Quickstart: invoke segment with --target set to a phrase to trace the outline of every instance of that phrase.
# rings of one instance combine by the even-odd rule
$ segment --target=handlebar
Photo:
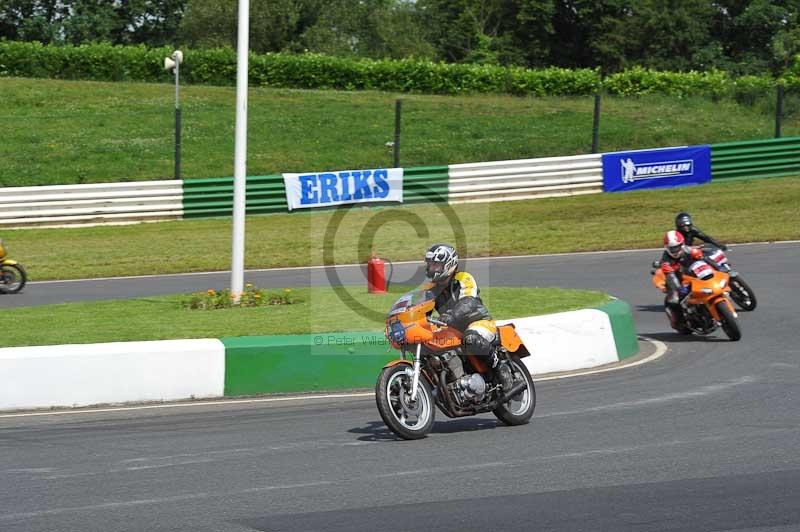
[[[437,319],[430,317],[427,318],[430,323],[443,327],[449,326],[447,324]]]

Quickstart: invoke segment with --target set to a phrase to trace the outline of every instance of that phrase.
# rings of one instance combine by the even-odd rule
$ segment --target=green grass
[[[587,153],[591,146],[593,97],[520,97],[481,95],[452,97],[366,92],[310,91],[251,88],[249,92],[248,175],[260,175],[284,172],[376,167],[391,164],[393,158],[385,143],[393,139],[395,98],[404,98],[401,164],[406,167]],[[111,83],[0,78],[0,120],[5,125],[0,150],[0,187],[162,179],[173,177],[174,93],[172,84]],[[600,138],[600,151],[698,144],[772,137],[774,114],[762,106],[741,106],[732,101],[712,102],[701,97],[681,99],[652,95],[639,97],[607,97],[603,99]],[[233,173],[235,89],[230,87],[185,86],[182,91],[183,131],[182,165],[184,178],[229,176]],[[783,124],[783,135],[800,135],[800,113],[795,113]]]
[[[734,242],[800,239],[798,212],[800,201],[800,178],[788,177],[716,183],[695,187],[484,204],[454,205],[453,211],[466,236],[466,247],[459,250],[466,256],[525,254],[660,247],[662,233],[671,228],[676,211],[689,210],[699,226],[722,241]],[[2,234],[11,258],[19,260],[28,270],[31,280],[66,279],[112,276],[226,270],[230,269],[231,227],[230,219],[212,219],[80,228],[3,230]],[[435,241],[457,241],[441,205],[418,205],[399,208],[356,209],[349,211],[332,243],[335,264],[365,262],[371,250],[392,261],[421,260],[422,251]],[[334,211],[252,216],[246,218],[246,268],[321,265],[324,235]],[[371,224],[388,221],[375,232],[374,244],[360,240]]]
[[[295,289],[297,303],[289,305],[213,310],[188,310],[182,306],[188,295],[142,298],[130,300],[60,304],[16,309],[4,316],[5,324],[0,347],[189,338],[211,338],[227,336],[265,335],[368,330],[383,330],[382,319],[372,320],[359,315],[345,306],[331,288]],[[543,314],[601,305],[609,300],[607,295],[599,292],[550,288],[488,288],[482,291],[483,300],[495,317],[508,318]],[[369,295],[360,287],[347,289],[355,299],[383,315],[405,288],[396,286],[389,295]]]

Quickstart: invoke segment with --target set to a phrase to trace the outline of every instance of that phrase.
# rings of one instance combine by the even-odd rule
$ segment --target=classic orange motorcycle
[[[502,360],[506,360],[513,376],[513,384],[506,391],[480,357],[464,354],[461,347],[462,333],[429,316],[435,306],[435,295],[431,290],[425,288],[402,295],[392,307],[386,318],[386,335],[394,348],[401,351],[402,358],[389,363],[382,369],[376,384],[376,397],[377,407],[384,422],[391,431],[403,439],[421,439],[429,433],[434,423],[435,405],[447,416],[453,418],[491,412],[506,425],[519,425],[527,423],[533,415],[536,402],[534,383],[526,366],[520,359],[531,355],[512,324],[498,326],[499,338],[496,354]]]
[[[712,333],[720,326],[731,341],[738,341],[741,337],[741,330],[737,319],[738,315],[735,310],[729,296],[731,291],[729,274],[715,269],[703,260],[698,260],[691,265],[688,272],[682,276],[682,288],[680,294],[680,302],[684,315],[686,326],[677,332],[684,334],[692,334],[707,335]],[[652,271],[652,282],[663,293],[667,292],[665,275],[660,268]]]

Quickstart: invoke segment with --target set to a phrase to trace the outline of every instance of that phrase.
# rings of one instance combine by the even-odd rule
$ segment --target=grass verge
[[[366,318],[354,312],[342,303],[331,288],[315,288],[294,290],[296,304],[213,310],[187,310],[183,304],[190,296],[182,295],[96,302],[77,303],[21,308],[6,316],[6,326],[0,345],[4,347],[189,338],[213,338],[227,336],[267,335],[369,330],[382,330],[384,322]],[[486,288],[482,293],[484,301],[495,317],[504,318],[538,315],[601,305],[609,301],[609,296],[600,292],[551,288]],[[406,288],[394,287],[388,295],[369,295],[361,287],[348,289],[355,299],[383,315]]]
[[[402,145],[401,164],[407,167],[588,153],[592,138],[593,97],[518,97],[494,95],[438,96],[368,92],[312,91],[251,88],[249,92],[248,174],[253,175],[387,166],[392,163],[392,153],[384,144],[393,139],[395,98],[403,97]],[[173,178],[174,90],[171,84],[114,83],[8,78],[0,78],[0,122],[7,124],[0,147],[0,187],[164,179]],[[703,97],[678,98],[651,95],[635,97],[603,97],[599,149],[606,151],[711,143],[772,137],[775,112],[726,100],[715,102]],[[235,88],[192,85],[182,87],[182,166],[184,178],[229,176],[233,174]],[[794,113],[783,122],[783,135],[800,135],[800,113]]]
[[[451,210],[464,232],[468,256],[529,254],[659,247],[662,234],[672,226],[675,213],[686,209],[693,214],[696,224],[723,242],[734,242],[800,239],[800,225],[797,221],[800,202],[800,179],[794,177],[714,183],[692,187],[472,205],[454,205]],[[5,230],[2,234],[11,258],[17,259],[28,269],[31,281],[225,270],[230,269],[231,219],[206,219],[132,225],[77,228]],[[399,208],[362,208],[350,210],[335,237],[325,240],[325,230],[332,222],[335,211],[248,216],[246,230],[246,268],[259,268],[322,265],[324,245],[335,246],[335,264],[364,262],[371,251],[392,261],[421,260],[421,253],[434,241],[455,241],[452,222],[439,205],[418,205]],[[372,232],[375,237],[372,243],[364,240]],[[407,224],[416,220],[418,231]]]

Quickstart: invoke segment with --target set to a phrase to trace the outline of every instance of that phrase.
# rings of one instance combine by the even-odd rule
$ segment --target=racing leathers
[[[439,315],[439,320],[464,333],[463,340],[466,353],[481,356],[490,356],[496,336],[496,327],[487,309],[480,298],[480,291],[473,276],[466,272],[457,272],[446,285],[441,286],[436,296],[435,305],[436,310]]]
[[[463,332],[462,345],[465,354],[486,357],[489,367],[493,369],[504,388],[509,388],[513,379],[510,374],[510,370],[505,363],[500,364],[496,352],[496,348],[498,341],[498,333],[497,326],[480,298],[480,291],[473,276],[466,272],[457,272],[445,285],[438,285],[433,289],[438,291],[435,302],[435,308],[439,316],[439,320],[456,329]]]
[[[674,329],[680,331],[686,328],[685,322],[680,302],[680,298],[684,295],[683,291],[682,278],[683,274],[687,272],[692,264],[699,260],[704,260],[702,251],[698,248],[690,248],[687,246],[681,256],[677,258],[671,256],[665,250],[660,260],[660,268],[665,278],[665,285],[667,292],[664,303],[665,310],[669,317],[671,325]]]
[[[695,238],[699,240],[710,244],[723,250],[727,250],[727,246],[719,242],[696,227],[692,225],[690,228],[682,227],[678,227],[677,229],[683,236],[685,240],[685,244],[688,246],[692,246]]]

